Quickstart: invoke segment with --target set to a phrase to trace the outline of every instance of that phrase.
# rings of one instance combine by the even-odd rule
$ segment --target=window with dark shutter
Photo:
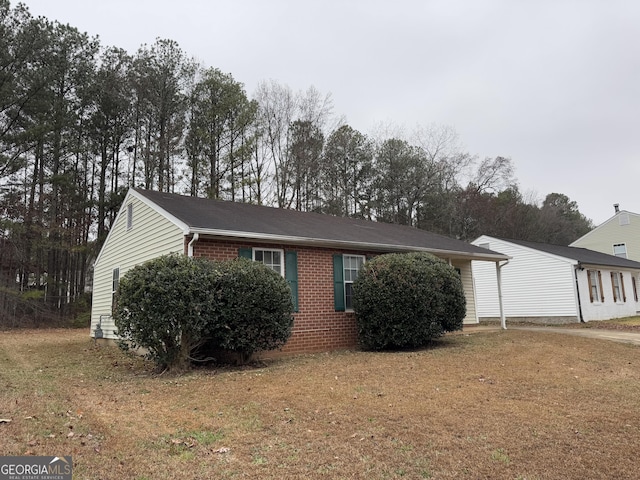
[[[269,267],[281,275],[283,275],[291,290],[295,313],[299,311],[298,276],[297,255],[297,251],[290,251],[284,252],[284,264],[282,263],[283,251],[275,249],[247,248],[239,248],[238,252],[238,256],[262,263]]]

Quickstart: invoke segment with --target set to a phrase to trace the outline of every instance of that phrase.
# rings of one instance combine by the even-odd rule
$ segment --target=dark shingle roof
[[[136,189],[135,192],[146,198],[189,227],[190,232],[195,233],[253,238],[263,237],[270,240],[278,240],[289,243],[315,243],[329,245],[339,245],[390,251],[415,249],[443,253],[449,253],[453,256],[483,258],[490,260],[507,259],[505,255],[470,244],[466,242],[411,227],[329,215],[275,208],[235,202],[208,199]]]
[[[604,266],[633,269],[640,269],[640,262],[635,261],[583,248],[548,244],[502,238],[500,239],[515,244],[527,247],[555,255],[575,260],[583,264]]]

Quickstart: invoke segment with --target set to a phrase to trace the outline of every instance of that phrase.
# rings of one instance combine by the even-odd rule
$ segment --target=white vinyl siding
[[[569,260],[497,239],[491,238],[491,249],[513,257],[502,269],[502,288],[505,317],[567,317],[576,320],[578,316],[573,273],[573,263]],[[497,286],[497,276],[495,263],[473,261],[472,265],[475,282],[478,318],[499,318],[500,314]],[[473,242],[477,245],[490,241],[485,237]]]
[[[638,271],[612,271],[604,266],[590,265],[578,265],[576,260],[551,254],[492,237],[484,236],[471,243],[476,244],[491,241],[492,250],[498,251],[512,257],[506,265],[502,267],[502,286],[504,313],[507,318],[539,318],[554,321],[578,322],[581,312],[584,321],[611,319],[634,315],[639,306],[637,302],[623,301],[626,288],[632,284],[632,277],[638,275]],[[483,262],[472,261],[479,318],[499,318],[499,309],[495,265]],[[614,276],[618,274],[618,299],[614,302]]]
[[[571,246],[585,248],[608,254],[617,254],[611,250],[614,245],[625,244],[626,258],[631,260],[640,261],[640,214],[625,212],[620,212],[582,237],[571,244]],[[625,215],[630,222],[625,225],[621,225],[620,218]]]
[[[133,195],[129,195],[119,213],[94,266],[94,279],[93,290],[91,335],[101,316],[104,316],[102,326],[105,338],[117,338],[114,334],[115,327],[109,316],[112,310],[112,294],[114,282],[114,269],[118,269],[119,279],[123,278],[128,270],[136,265],[165,254],[174,253],[184,253],[184,236],[182,230],[174,223]],[[135,213],[135,228],[128,229],[128,205],[132,205],[132,209]]]

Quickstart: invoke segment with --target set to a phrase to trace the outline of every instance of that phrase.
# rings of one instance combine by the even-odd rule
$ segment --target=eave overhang
[[[185,235],[190,236],[196,233],[200,235],[200,239],[209,238],[213,239],[240,240],[262,243],[273,243],[287,245],[293,245],[342,249],[351,250],[362,250],[376,252],[400,253],[405,252],[427,252],[443,258],[452,259],[472,260],[498,262],[508,260],[512,257],[494,252],[485,254],[433,248],[413,245],[384,244],[367,242],[358,242],[333,239],[314,238],[260,233],[199,228],[192,228],[185,231]]]

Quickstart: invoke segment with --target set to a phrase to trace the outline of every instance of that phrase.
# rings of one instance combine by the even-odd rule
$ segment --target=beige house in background
[[[614,216],[580,238],[570,244],[570,246],[584,248],[636,261],[640,261],[640,214],[634,213],[619,209],[619,204],[614,205],[615,212]]]

